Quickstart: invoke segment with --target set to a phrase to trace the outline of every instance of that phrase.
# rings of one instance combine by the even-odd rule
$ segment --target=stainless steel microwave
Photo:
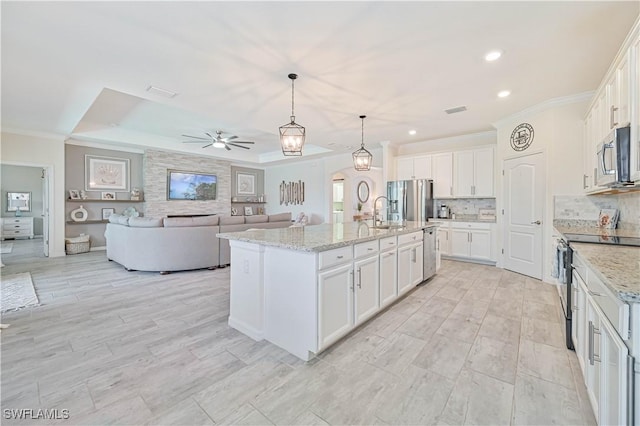
[[[597,154],[596,182],[597,186],[614,187],[633,185],[630,174],[631,157],[630,152],[630,126],[615,128],[598,147]]]

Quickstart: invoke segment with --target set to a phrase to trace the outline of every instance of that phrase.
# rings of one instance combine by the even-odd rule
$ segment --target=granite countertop
[[[318,252],[350,245],[356,243],[369,241],[390,236],[401,235],[440,225],[434,222],[406,222],[404,227],[385,229],[375,229],[365,222],[345,222],[347,223],[332,224],[308,225],[304,227],[298,227],[267,229],[259,229],[248,231],[216,234],[220,238],[234,240],[301,251]]]
[[[609,237],[631,237],[640,238],[640,231],[632,229],[611,229],[601,228],[594,226],[574,226],[555,221],[554,222],[554,228],[562,234],[566,234],[597,235],[604,238]]]
[[[603,282],[621,300],[628,303],[640,303],[640,247],[581,243],[571,243],[571,246],[578,255]]]
[[[447,218],[449,219],[439,218],[433,218],[434,221],[453,222],[469,222],[490,223],[496,223],[496,218],[490,219],[480,219],[478,215],[462,215],[456,214],[456,219]]]

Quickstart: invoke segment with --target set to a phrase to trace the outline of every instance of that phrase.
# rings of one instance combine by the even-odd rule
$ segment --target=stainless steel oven
[[[599,234],[585,234],[563,233],[561,238],[557,241],[556,253],[561,255],[563,265],[560,269],[562,272],[563,279],[558,279],[565,282],[558,286],[558,290],[565,319],[565,335],[566,345],[568,349],[574,349],[572,338],[572,290],[573,270],[575,269],[573,265],[573,250],[570,243],[583,243],[604,244],[634,246],[640,246],[640,238],[633,237],[613,236],[606,236]],[[583,271],[580,275],[584,275]]]

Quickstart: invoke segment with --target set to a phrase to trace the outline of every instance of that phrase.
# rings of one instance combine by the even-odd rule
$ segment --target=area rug
[[[0,246],[0,254],[8,254],[12,252],[13,247],[13,243],[1,243]]]
[[[14,311],[25,307],[38,305],[39,303],[33,284],[30,273],[23,273],[8,275],[3,275],[0,279],[0,297],[0,312]]]

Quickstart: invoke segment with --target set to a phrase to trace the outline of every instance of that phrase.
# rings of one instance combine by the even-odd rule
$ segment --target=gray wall
[[[1,165],[1,205],[3,217],[13,217],[16,213],[7,211],[7,192],[31,192],[31,212],[22,212],[22,216],[29,217],[34,217],[34,234],[40,236],[43,234],[43,221],[42,217],[43,211],[42,168],[36,167],[5,165]]]
[[[266,210],[266,203],[261,204],[249,203],[242,203],[248,198],[257,199],[261,194],[266,198],[265,189],[265,181],[264,177],[265,173],[263,169],[255,169],[235,166],[231,166],[231,190],[232,196],[238,197],[238,201],[230,204],[237,209],[237,215],[244,215],[244,207],[251,207],[254,214],[269,214]],[[254,174],[256,177],[256,196],[238,195],[237,190],[237,172],[243,173]],[[272,194],[272,196],[276,196],[278,194]]]
[[[85,154],[100,156],[130,159],[130,188],[143,188],[143,155],[139,153],[111,150],[67,144],[65,148],[65,199],[69,198],[69,189],[81,190],[85,189]],[[133,203],[111,202],[105,201],[82,203],[68,200],[65,204],[66,221],[70,221],[70,212],[82,205],[88,212],[88,220],[102,220],[102,208],[114,208],[116,213],[120,213],[126,208],[133,205],[139,212],[143,207],[143,203]],[[73,237],[83,234],[91,235],[91,247],[104,247],[106,243],[104,236],[105,224],[67,224],[65,228],[65,237]],[[87,199],[99,200],[101,196],[101,191],[86,191]],[[116,200],[130,200],[130,192],[116,192]]]
[[[173,152],[156,150],[146,150],[144,158],[144,177],[145,215],[152,217],[163,217],[169,215],[202,214],[230,215],[231,183],[231,169],[229,161],[212,158]],[[173,200],[167,201],[167,171],[170,169],[194,172],[210,173],[217,175],[217,199],[205,201]]]

